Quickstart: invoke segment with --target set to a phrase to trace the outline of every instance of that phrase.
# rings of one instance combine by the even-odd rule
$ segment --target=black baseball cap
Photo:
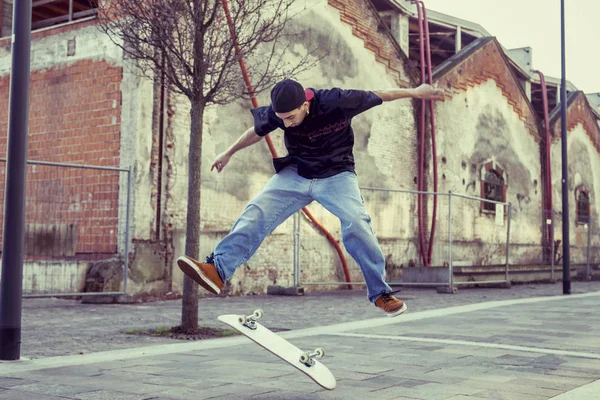
[[[271,91],[271,104],[274,111],[278,113],[286,113],[294,110],[300,107],[304,102],[313,99],[312,91],[304,89],[300,83],[290,79],[285,79],[276,84]]]

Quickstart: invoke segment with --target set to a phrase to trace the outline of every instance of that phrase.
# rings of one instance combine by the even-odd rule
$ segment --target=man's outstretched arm
[[[416,88],[411,88],[405,89],[401,88],[382,90],[373,90],[372,92],[379,97],[385,102],[406,98],[410,98],[426,100],[444,100],[444,90],[436,88],[427,84],[423,84]]]
[[[211,171],[216,168],[218,172],[221,172],[222,170],[227,164],[232,156],[237,152],[262,140],[262,137],[256,134],[254,127],[251,127],[240,136],[235,143],[230,146],[226,151],[217,156],[211,168]]]

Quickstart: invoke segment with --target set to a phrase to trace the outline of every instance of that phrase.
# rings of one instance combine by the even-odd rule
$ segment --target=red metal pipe
[[[430,99],[429,103],[431,132],[432,152],[434,191],[436,194],[438,190],[438,174],[437,161],[436,138],[434,106],[434,101]],[[424,1],[418,0],[422,7],[423,19],[423,24],[425,28],[425,41],[427,58],[428,78],[428,83],[433,86],[430,39],[427,12]],[[431,265],[432,253],[435,233],[437,212],[437,195],[433,194],[433,204],[432,219],[428,251],[428,265]]]
[[[551,257],[555,256],[552,254],[553,231],[552,206],[553,208],[552,195],[552,172],[550,159],[551,151],[551,146],[550,127],[549,116],[548,99],[546,82],[544,74],[540,71],[533,71],[539,74],[542,88],[542,95],[544,112],[545,132],[545,168],[546,172],[545,177],[545,182],[546,202],[545,206],[546,212],[550,212],[550,215],[544,214],[545,220],[550,217],[552,220],[552,224],[547,224],[548,234],[548,251]]]
[[[418,202],[417,208],[418,220],[419,239],[421,256],[424,265],[428,265],[426,252],[425,249],[425,236],[423,218],[423,194],[419,192],[424,191],[424,169],[425,115],[425,100],[421,100],[421,104],[420,115],[419,136],[418,174],[417,187],[418,192],[417,196]],[[420,6],[417,0],[413,0],[417,8],[419,35],[420,52],[421,74],[421,84],[425,83],[425,66],[424,43],[424,34],[422,14]]]
[[[232,39],[234,42],[236,53],[243,77],[247,87],[254,109],[259,107],[255,94],[244,60],[242,52],[237,40],[237,36],[235,32],[235,27],[231,17],[227,2],[227,0],[222,0],[222,3]],[[335,248],[341,261],[345,277],[347,282],[351,282],[351,279],[347,264],[346,259],[337,241],[313,215],[305,206],[302,210],[307,217],[317,226],[328,239]],[[278,157],[277,153],[269,134],[265,138],[272,156],[274,158]],[[348,289],[353,289],[352,285],[348,283]]]

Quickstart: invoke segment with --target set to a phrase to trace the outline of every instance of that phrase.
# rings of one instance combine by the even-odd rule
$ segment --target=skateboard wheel
[[[304,354],[300,356],[300,362],[305,363],[305,364],[309,362],[309,358],[307,354]]]
[[[317,358],[321,358],[322,357],[325,355],[325,352],[323,348],[318,348],[316,349],[315,350],[315,354]]]
[[[262,309],[256,309],[254,312],[254,318],[258,319],[262,318],[262,317],[264,314]]]
[[[247,318],[244,316],[240,316],[238,320],[240,324],[246,324],[247,322]]]

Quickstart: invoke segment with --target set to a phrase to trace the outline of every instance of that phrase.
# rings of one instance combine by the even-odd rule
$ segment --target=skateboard
[[[277,356],[302,372],[323,388],[329,390],[334,390],[336,387],[336,380],[334,376],[327,367],[316,359],[323,357],[325,353],[322,348],[318,348],[311,352],[303,351],[256,321],[263,316],[263,311],[259,309],[252,314],[248,316],[228,314],[219,316],[218,319],[222,322],[234,328],[265,349]]]

